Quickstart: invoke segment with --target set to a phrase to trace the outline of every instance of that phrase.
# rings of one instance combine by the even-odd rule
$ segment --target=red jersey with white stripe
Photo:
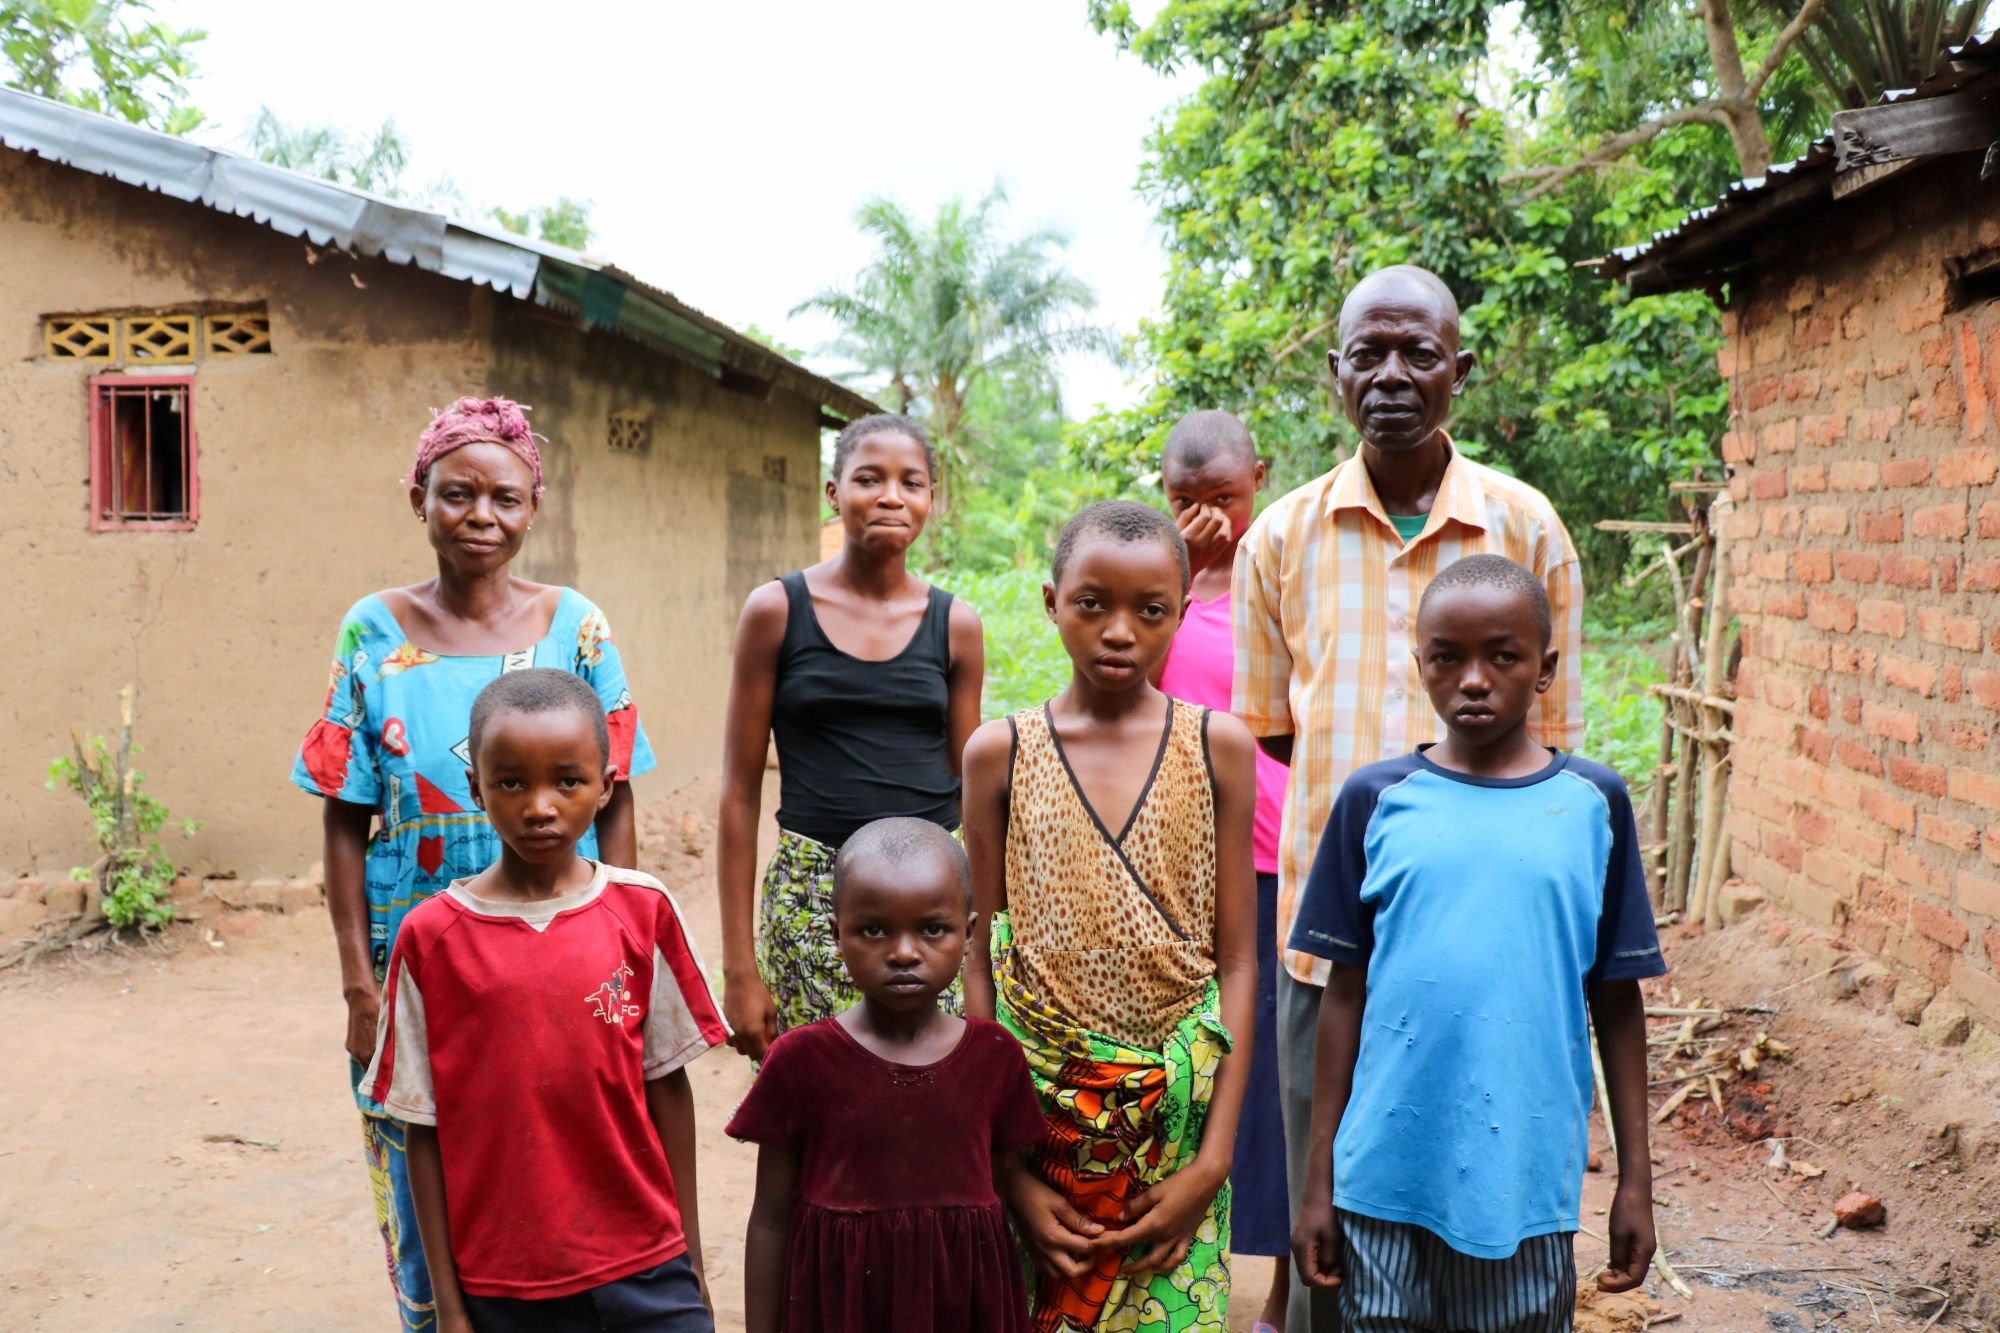
[[[453,1252],[464,1291],[481,1296],[544,1299],[574,1294],[653,1267],[686,1252],[673,1178],[646,1106],[644,1082],[665,1076],[727,1038],[727,1028],[677,906],[661,884],[643,873],[600,866],[587,889],[534,904],[474,898],[461,881],[411,910],[395,940],[377,1049],[361,1089],[398,1119],[437,1126]]]

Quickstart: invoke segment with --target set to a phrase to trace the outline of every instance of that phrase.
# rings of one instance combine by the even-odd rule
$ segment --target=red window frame
[[[194,420],[194,375],[105,374],[89,376],[90,492],[90,524],[92,532],[121,531],[192,531],[198,525],[200,499],[198,438]],[[184,512],[168,518],[129,516],[113,492],[121,478],[115,404],[121,394],[178,387],[182,392],[182,452],[185,481]],[[150,465],[150,433],[145,451]]]

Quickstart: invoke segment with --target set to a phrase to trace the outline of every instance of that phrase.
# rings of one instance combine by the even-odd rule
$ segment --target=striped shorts
[[[1505,1259],[1488,1260],[1461,1254],[1424,1227],[1376,1219],[1342,1210],[1344,1280],[1338,1290],[1345,1333],[1570,1333],[1574,1319],[1576,1276],[1572,1233],[1552,1233],[1523,1240],[1515,1253]]]

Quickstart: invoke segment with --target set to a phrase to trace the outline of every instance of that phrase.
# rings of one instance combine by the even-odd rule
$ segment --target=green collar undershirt
[[[1406,546],[1423,532],[1429,521],[1429,514],[1405,515],[1390,514],[1386,516]]]

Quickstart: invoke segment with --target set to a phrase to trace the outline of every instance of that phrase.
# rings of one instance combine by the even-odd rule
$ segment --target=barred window
[[[90,379],[91,495],[93,530],[192,530],[198,519],[199,494],[196,434],[193,421],[193,376],[99,375]]]

